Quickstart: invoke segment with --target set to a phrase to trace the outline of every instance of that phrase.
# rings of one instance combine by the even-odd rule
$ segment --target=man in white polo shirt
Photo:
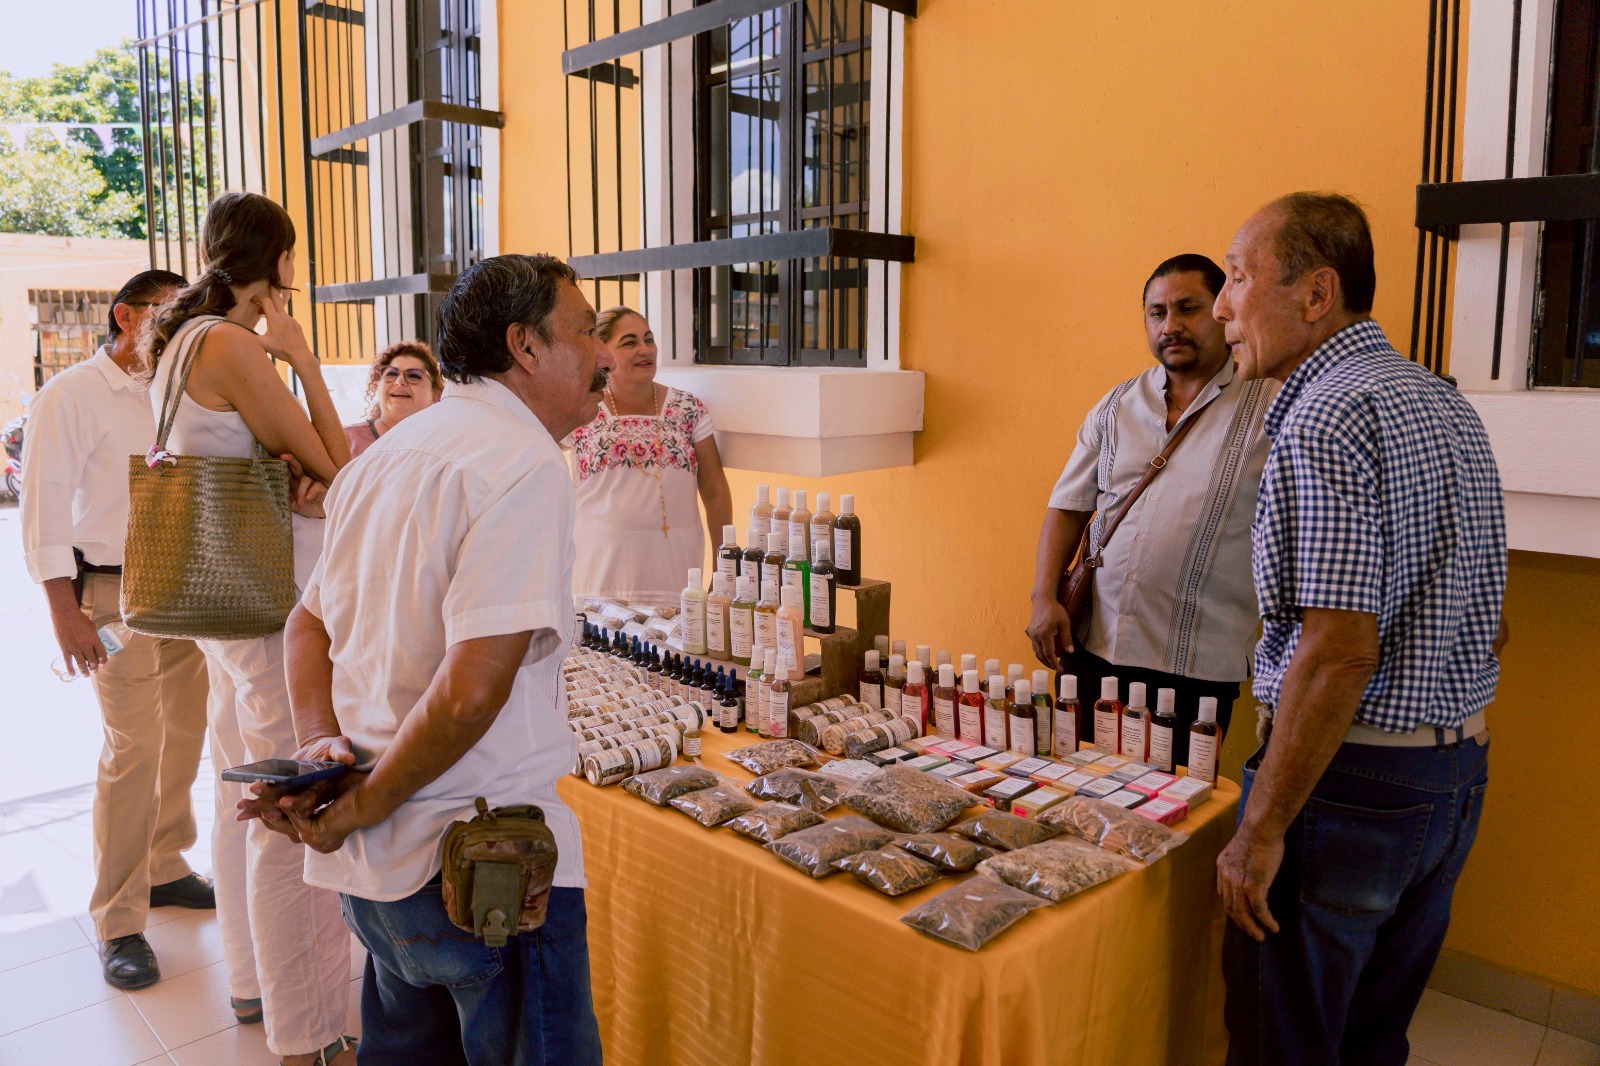
[[[383,1062],[600,1063],[599,1037],[590,994],[580,831],[554,786],[572,767],[576,749],[565,719],[561,666],[572,632],[573,488],[558,440],[595,417],[611,359],[596,337],[595,315],[570,268],[552,257],[511,255],[487,259],[464,271],[441,306],[438,354],[448,383],[441,402],[396,426],[341,474],[328,495],[325,552],[286,630],[287,664],[301,758],[337,758],[356,767],[334,787],[338,798],[314,814],[287,796],[293,830],[308,846],[306,881],[342,893],[346,921],[369,950],[362,1000],[362,1059]],[[494,949],[450,923],[440,898],[441,838],[452,821],[469,819],[480,795],[492,806],[537,803],[559,846],[559,859],[545,926]]]
[[[171,905],[208,909],[216,906],[211,882],[191,870],[182,853],[197,841],[190,795],[205,737],[208,683],[204,659],[193,642],[131,634],[121,625],[120,585],[129,507],[128,457],[145,452],[155,441],[155,421],[138,361],[136,337],[147,311],[185,283],[181,275],[152,269],[133,276],[114,297],[107,344],[90,359],[54,375],[33,400],[26,434],[21,512],[23,545],[29,574],[43,587],[66,672],[93,678],[106,737],[97,773],[93,813],[95,884],[88,907],[100,942],[104,980],[121,989],[142,988],[160,979],[156,957],[143,935],[149,907]],[[125,644],[111,656],[96,630],[109,625]]]

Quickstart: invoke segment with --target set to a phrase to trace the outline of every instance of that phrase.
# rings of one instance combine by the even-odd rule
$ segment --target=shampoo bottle
[[[1035,756],[1036,740],[1034,724],[1035,710],[1032,701],[1031,683],[1020,678],[1012,685],[1013,699],[1007,710],[1008,737],[1007,750],[1028,757]]]
[[[812,541],[814,556],[809,577],[809,625],[817,633],[834,633],[836,626],[836,572],[831,560],[831,543],[826,539]]]
[[[761,599],[752,610],[753,634],[753,646],[760,648],[775,648],[777,644],[777,621],[776,614],[779,603],[779,585],[775,583],[765,586]],[[761,666],[761,660],[752,658],[752,666]]]
[[[1144,683],[1134,682],[1129,684],[1129,700],[1122,716],[1121,733],[1119,740],[1119,753],[1124,757],[1144,762],[1148,754],[1147,743],[1149,710],[1146,705],[1147,687]]]
[[[1190,726],[1188,776],[1215,784],[1217,771],[1217,758],[1222,739],[1216,720],[1217,701],[1215,697],[1200,697],[1197,721]]]
[[[723,528],[722,545],[718,552],[717,573],[727,576],[731,589],[733,581],[742,573],[743,551],[738,547],[736,526],[726,524]]]
[[[1008,746],[1007,737],[1007,716],[1009,708],[1005,696],[1005,677],[997,673],[990,676],[988,683],[988,698],[985,706],[983,726],[983,745],[998,750],[1006,750]]]
[[[806,506],[806,491],[796,489],[793,494],[793,504],[789,516],[788,539],[791,555],[798,555],[809,563],[810,557],[810,524],[812,515]]]
[[[803,538],[789,540],[787,557],[783,564],[782,583],[785,589],[792,588],[797,590],[799,597],[798,604],[802,613],[802,626],[809,625],[810,565],[806,558],[807,541]]]
[[[1052,732],[1053,704],[1050,694],[1050,676],[1048,670],[1039,669],[1033,671],[1031,688],[1033,701],[1035,708],[1035,731],[1036,735],[1035,754],[1039,757],[1049,758],[1052,753]]]
[[[1175,712],[1175,691],[1170,688],[1158,689],[1157,707],[1149,723],[1149,762],[1159,770],[1171,773],[1174,767],[1174,739],[1177,726],[1177,718]]]
[[[924,697],[926,692],[924,664],[918,661],[914,661],[908,665],[908,674],[901,692],[901,702],[898,714],[915,726],[917,736],[925,735],[927,731]]]
[[[932,692],[933,724],[934,731],[940,736],[953,739],[957,737],[955,707],[959,695],[955,682],[954,668],[947,662],[938,666],[938,682]]]
[[[743,560],[740,573],[751,581],[751,598],[756,601],[760,598],[762,586],[762,567],[766,551],[766,523],[758,527],[753,523],[747,534],[747,546],[743,553]]]
[[[786,556],[785,549],[786,542],[785,535],[776,529],[777,522],[774,518],[774,530],[766,537],[767,553],[764,557],[761,568],[761,597],[766,598],[768,594],[768,588],[772,589],[771,597],[774,603],[779,602],[777,590],[783,583],[783,568]]]
[[[792,667],[798,672],[804,661],[804,610],[800,589],[786,585],[781,592],[781,605],[776,613],[777,629],[777,645],[780,671],[784,666]]]
[[[962,674],[962,690],[958,697],[957,726],[958,738],[970,744],[984,744],[983,722],[985,705],[977,671],[969,669]]]
[[[1094,746],[1099,750],[1108,754],[1118,754],[1119,726],[1123,707],[1118,698],[1119,679],[1111,676],[1102,678],[1100,699],[1094,704]]]
[[[681,638],[684,652],[691,655],[702,655],[706,653],[706,605],[707,595],[702,585],[702,571],[697,567],[688,570],[688,583],[681,593],[680,604],[682,618]]]
[[[1078,700],[1076,676],[1063,674],[1059,680],[1059,694],[1054,710],[1053,732],[1054,736],[1054,754],[1057,759],[1064,759],[1078,750],[1079,726],[1081,707]]]
[[[859,682],[859,703],[874,710],[881,710],[883,706],[883,691],[884,677],[880,667],[881,661],[879,652],[872,650],[864,653],[864,663]]]
[[[777,502],[770,512],[771,528],[773,532],[782,532],[786,535],[791,510],[790,505],[790,490],[779,486],[776,497]]]
[[[708,656],[715,660],[727,661],[731,658],[730,637],[730,610],[732,602],[731,587],[735,578],[721,571],[713,576],[712,589],[706,600],[706,646]]]
[[[883,697],[885,710],[896,715],[900,712],[902,694],[905,682],[905,660],[902,654],[890,654],[889,665],[885,679]]]
[[[770,686],[769,701],[770,735],[775,738],[784,738],[788,736],[788,724],[792,684],[798,677],[798,671],[791,667],[779,665],[777,677]]]
[[[851,587],[860,585],[862,579],[861,560],[861,522],[854,512],[854,495],[842,494],[840,502],[840,513],[833,523],[833,551],[835,567],[838,571],[840,583]]]
[[[730,653],[733,661],[746,667],[750,666],[754,635],[753,614],[756,604],[751,589],[753,578],[741,575],[737,582],[737,595],[729,607],[729,635]]]
[[[762,713],[761,692],[761,681],[764,671],[765,645],[758,645],[753,648],[751,663],[745,678],[745,727],[748,732],[760,734],[761,730]]]
[[[766,529],[769,525],[773,509],[770,499],[770,487],[765,484],[756,485],[757,499],[750,512],[751,528]]]
[[[811,560],[814,566],[818,558],[817,548],[820,543],[827,542],[830,558],[832,554],[832,542],[833,524],[836,517],[829,509],[830,497],[828,492],[818,492],[817,497],[817,508],[811,517],[810,526]]]

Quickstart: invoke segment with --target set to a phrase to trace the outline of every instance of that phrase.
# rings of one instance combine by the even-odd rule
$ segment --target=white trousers
[[[237,822],[235,805],[247,786],[218,781],[213,849],[219,917],[232,993],[236,998],[262,998],[268,1046],[279,1056],[307,1054],[324,1048],[344,1032],[350,960],[350,935],[341,916],[338,894],[306,885],[303,878],[304,848],[256,820]],[[212,762],[217,770],[263,759],[289,757],[297,748],[287,691],[282,633],[261,639],[197,642],[207,658],[211,675],[210,727]]]

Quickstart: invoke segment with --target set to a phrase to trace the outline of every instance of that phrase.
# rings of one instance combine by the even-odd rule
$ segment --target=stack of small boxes
[[[1085,749],[1058,760],[1025,756],[937,736],[926,736],[868,756],[868,761],[876,765],[900,764],[947,779],[981,797],[989,806],[1030,819],[1075,794],[1101,799],[1167,825],[1177,825],[1212,795],[1211,783],[1166,773],[1146,764],[1095,749]]]

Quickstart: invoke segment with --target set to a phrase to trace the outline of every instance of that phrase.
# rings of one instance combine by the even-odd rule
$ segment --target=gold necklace
[[[668,521],[663,480],[659,461],[654,468],[644,470],[648,475],[654,477],[657,482],[662,521],[661,527],[664,539],[668,536],[670,527]],[[656,417],[655,449],[651,457],[658,453],[664,454],[661,436],[661,419],[664,412],[658,413],[659,396],[657,383],[652,381],[651,414]],[[606,399],[614,417],[620,418],[625,416],[621,415],[614,395],[608,384],[604,390]]]

